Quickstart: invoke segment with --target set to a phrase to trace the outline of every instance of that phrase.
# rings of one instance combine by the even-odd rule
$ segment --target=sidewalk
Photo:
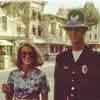
[[[54,66],[55,64],[55,62],[53,61],[45,61],[43,65],[42,64],[43,67]],[[0,69],[0,72],[12,71],[12,70],[16,69],[16,65],[15,68],[13,65],[13,67],[2,69]]]

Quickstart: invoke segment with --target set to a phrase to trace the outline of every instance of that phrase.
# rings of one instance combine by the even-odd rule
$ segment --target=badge
[[[64,69],[67,70],[70,68],[68,66],[64,66]]]
[[[71,18],[69,18],[73,21],[75,21],[79,20],[79,15],[75,15],[77,16],[71,16]]]
[[[88,69],[87,65],[82,65],[82,72],[83,74],[87,74],[88,70]]]

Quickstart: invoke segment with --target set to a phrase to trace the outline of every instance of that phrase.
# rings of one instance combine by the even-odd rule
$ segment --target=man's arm
[[[64,100],[65,96],[64,95],[64,86],[62,78],[63,77],[62,74],[63,74],[61,70],[62,68],[61,69],[62,65],[61,67],[61,61],[59,56],[57,56],[56,59],[55,69],[54,76],[54,100]]]

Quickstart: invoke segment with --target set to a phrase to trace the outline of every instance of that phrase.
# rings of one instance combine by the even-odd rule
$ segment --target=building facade
[[[9,68],[11,65],[12,67],[11,59],[13,58],[11,58],[13,54],[15,46],[15,43],[16,39],[21,38],[23,38],[25,36],[24,33],[19,34],[18,29],[17,31],[18,26],[19,28],[20,26],[23,31],[22,26],[22,25],[19,26],[17,22],[18,22],[18,18],[14,18],[13,16],[7,16],[6,14],[2,9],[1,7],[0,10],[0,69]]]
[[[29,10],[27,18],[29,22],[28,26],[27,28],[24,22],[23,24],[23,19],[21,18],[23,15],[21,16],[18,16],[18,14],[21,15],[20,12],[24,13],[28,13],[23,10],[25,9],[18,11],[16,8],[15,10],[19,12],[14,12],[13,7],[17,8],[18,7],[18,3],[20,4],[20,2],[13,2],[12,4],[12,2],[6,3],[7,2],[3,3],[1,1],[0,6],[0,56],[1,54],[0,59],[0,69],[10,68],[8,67],[12,66],[10,62],[12,62],[11,60],[13,55],[16,55],[16,51],[18,44],[21,40],[29,39],[33,41],[31,42],[38,44],[36,43],[40,43],[39,45],[42,43],[40,42],[45,40],[41,39],[41,33],[42,35],[40,27],[41,19],[42,12],[44,8],[45,2],[41,0],[31,0],[33,1],[25,2],[21,2],[22,3],[28,3],[25,5],[27,5]],[[7,11],[11,13],[10,14],[5,11],[4,7],[6,7]],[[25,30],[29,30],[27,32],[27,34]],[[27,17],[24,15],[26,17],[23,17],[23,18]],[[35,27],[35,32],[34,30]],[[10,7],[9,5],[10,3]]]
[[[86,43],[90,45],[98,51],[100,51],[100,20],[97,25],[93,25],[87,32],[85,37],[86,41]]]
[[[48,15],[44,15],[44,20],[45,24],[44,35],[48,45],[48,53],[51,54],[49,53],[53,54],[54,53],[55,54],[61,51],[62,51],[62,50],[66,44],[67,40],[67,35],[63,27],[64,23],[66,19],[65,19],[62,17],[56,16],[58,15],[54,15],[46,14]]]

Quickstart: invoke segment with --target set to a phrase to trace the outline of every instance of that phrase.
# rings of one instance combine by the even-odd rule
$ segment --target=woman
[[[41,100],[48,100],[48,94],[49,88],[46,78],[45,74],[37,67],[40,66],[43,64],[43,60],[39,52],[35,46],[33,46],[29,43],[24,43],[23,45],[22,43],[18,50],[17,57],[17,61],[16,66],[17,64],[17,69],[12,71],[9,76],[8,79],[7,84],[3,84],[2,87],[3,92],[6,94],[6,100],[14,100],[12,99],[17,100],[40,100],[40,96],[41,98]],[[41,93],[41,96],[40,95]]]

